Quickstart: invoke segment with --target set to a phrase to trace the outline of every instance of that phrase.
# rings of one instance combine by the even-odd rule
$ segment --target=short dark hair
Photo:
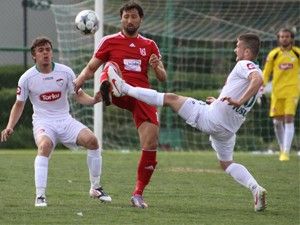
[[[49,38],[42,36],[40,37],[38,37],[33,40],[31,47],[31,53],[33,56],[35,52],[35,48],[39,46],[42,46],[48,43],[51,47],[52,50],[53,46],[52,48],[52,42]]]
[[[277,36],[278,40],[279,38],[279,34],[282,32],[286,32],[290,33],[292,39],[294,39],[295,34],[294,33],[291,29],[287,28],[282,28],[278,31]]]
[[[249,48],[255,58],[256,58],[259,52],[260,46],[260,39],[258,35],[251,33],[247,33],[245,34],[241,34],[238,38],[238,40],[243,41],[246,47]]]
[[[144,13],[142,7],[137,2],[133,1],[130,1],[126,3],[120,8],[120,17],[122,18],[123,13],[124,11],[128,11],[134,9],[136,9],[137,10],[140,17],[142,18],[144,17]]]

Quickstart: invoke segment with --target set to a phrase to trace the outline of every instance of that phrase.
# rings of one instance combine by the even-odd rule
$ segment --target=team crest
[[[247,66],[248,69],[250,70],[255,69],[255,65],[252,63],[248,63]]]
[[[58,86],[63,86],[64,82],[65,81],[61,78],[59,79],[57,79],[56,82]]]
[[[144,48],[140,48],[140,53],[142,56],[146,56],[146,49]]]

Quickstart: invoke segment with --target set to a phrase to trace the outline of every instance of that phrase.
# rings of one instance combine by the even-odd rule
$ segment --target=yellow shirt
[[[266,85],[270,79],[272,73],[272,96],[276,98],[280,98],[295,97],[299,98],[300,94],[300,58],[299,60],[300,54],[300,48],[293,46],[291,50],[287,51],[283,51],[280,47],[273,49],[268,55],[265,66],[263,72],[264,84]]]

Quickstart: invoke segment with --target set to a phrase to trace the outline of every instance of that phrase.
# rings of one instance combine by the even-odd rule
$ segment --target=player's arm
[[[75,92],[74,97],[77,102],[84,105],[93,105],[101,101],[102,101],[102,99],[100,91],[96,93],[94,97],[92,97],[86,93],[81,89],[76,93]]]
[[[79,92],[78,91],[82,86],[86,80],[91,79],[94,75],[94,74],[99,67],[103,64],[103,61],[93,56],[86,66],[81,72],[79,76],[73,81],[74,85],[74,88],[75,92]]]
[[[166,80],[167,76],[167,74],[165,70],[164,66],[161,60],[156,54],[153,54],[150,56],[149,63],[153,69],[155,73],[157,79],[162,82]]]
[[[264,86],[269,82],[271,74],[273,70],[273,62],[274,64],[272,57],[274,57],[270,54],[269,54],[266,60],[266,61],[263,72],[263,82]]]
[[[1,142],[5,142],[13,132],[15,130],[13,130],[15,126],[19,120],[23,112],[25,104],[25,102],[23,101],[16,100],[16,101],[13,106],[11,110],[9,119],[8,123],[6,127],[1,133]]]
[[[261,76],[257,71],[254,71],[249,74],[248,78],[250,81],[250,83],[248,87],[241,97],[238,99],[233,99],[230,97],[224,97],[220,100],[223,101],[227,100],[229,105],[233,105],[238,107],[244,104],[245,103],[253,96],[258,92],[260,88],[263,84],[263,80]]]

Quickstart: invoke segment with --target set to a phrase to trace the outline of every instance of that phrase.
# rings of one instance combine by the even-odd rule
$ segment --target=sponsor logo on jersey
[[[141,71],[141,60],[137,59],[125,59],[123,60],[124,64],[124,69],[128,71],[142,72]]]
[[[247,66],[248,69],[250,70],[255,69],[255,65],[252,63],[248,63]]]
[[[138,49],[140,50],[140,54],[143,56],[146,56],[146,50],[147,49],[143,48]]]
[[[136,47],[134,43],[132,43],[128,46],[131,47],[133,47],[131,48]]]
[[[281,70],[285,70],[292,69],[293,68],[293,64],[291,63],[281,63],[283,64],[279,64],[279,69]]]
[[[40,100],[43,101],[54,101],[60,98],[61,96],[61,92],[46,92],[48,93],[44,93],[40,95]]]
[[[57,79],[56,82],[58,86],[63,86],[64,82],[65,81],[61,78],[59,79]]]
[[[43,80],[53,80],[55,78],[51,77],[47,77],[43,78]]]
[[[20,95],[21,93],[21,88],[22,87],[18,86],[16,92],[17,95]]]

